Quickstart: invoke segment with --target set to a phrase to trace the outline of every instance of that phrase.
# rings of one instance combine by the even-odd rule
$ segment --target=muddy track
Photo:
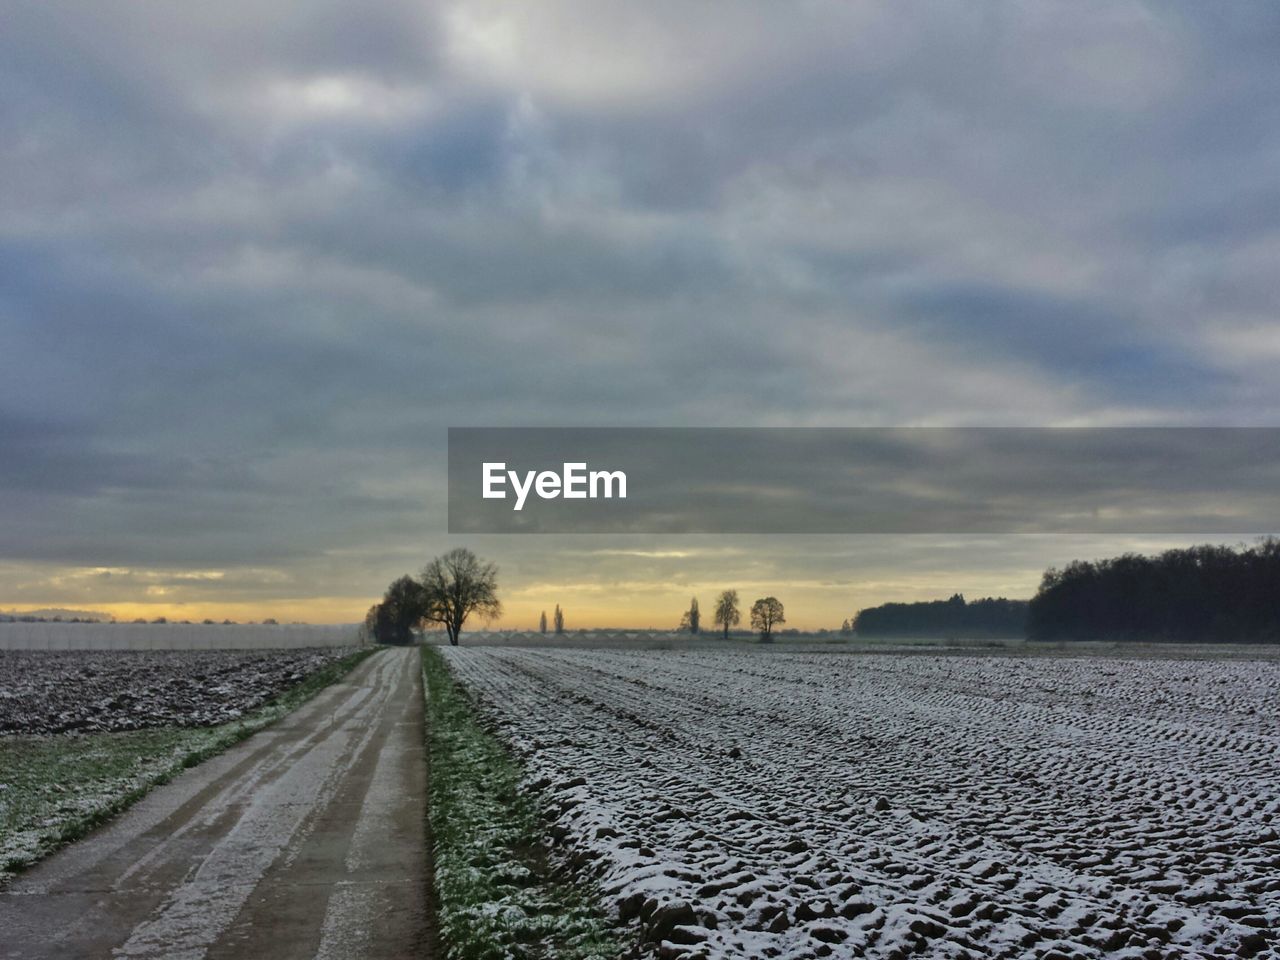
[[[416,650],[392,650],[375,655],[284,720],[157,789],[109,825],[49,858],[0,891],[0,957],[273,958],[348,957],[389,958],[429,956],[428,878],[424,818],[426,786],[421,678]]]

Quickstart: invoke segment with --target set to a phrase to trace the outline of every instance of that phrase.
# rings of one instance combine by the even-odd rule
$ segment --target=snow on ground
[[[46,733],[130,730],[166,725],[207,726],[236,719],[319,669],[352,653],[354,647],[316,649],[240,651],[84,651],[66,652],[0,651],[0,733]]]
[[[1132,958],[1275,956],[1280,910],[1280,663],[1260,661],[849,655],[832,653],[475,648],[446,648],[449,665],[525,761],[530,784],[544,789],[556,834],[572,862],[594,878],[624,920],[636,921],[652,955],[717,957],[1099,957]]]

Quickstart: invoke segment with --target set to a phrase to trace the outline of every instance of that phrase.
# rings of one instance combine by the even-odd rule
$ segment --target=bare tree
[[[539,627],[540,634],[547,634],[548,622],[545,610],[541,612]]]
[[[426,620],[440,623],[445,627],[451,645],[457,645],[461,630],[468,617],[474,613],[487,621],[501,616],[502,606],[497,597],[497,569],[494,564],[480,561],[471,550],[464,548],[456,548],[430,562],[423,570],[421,576]]]
[[[561,635],[565,633],[564,619],[564,615],[559,605],[557,604],[554,611],[554,631],[556,635]]]
[[[752,628],[758,631],[762,642],[771,642],[773,628],[777,625],[785,622],[783,604],[774,597],[765,597],[757,600],[752,606],[750,615]]]
[[[725,590],[719,595],[714,615],[714,624],[723,626],[724,638],[728,639],[730,627],[737,625],[740,621],[740,614],[738,608],[738,595],[736,590]]]

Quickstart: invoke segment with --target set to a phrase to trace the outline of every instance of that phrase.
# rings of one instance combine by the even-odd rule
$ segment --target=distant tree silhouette
[[[1028,601],[999,598],[985,598],[967,603],[962,594],[957,593],[947,600],[906,603],[890,603],[859,611],[849,626],[861,636],[1008,637],[1026,637]]]
[[[750,612],[752,628],[758,632],[762,642],[771,642],[774,627],[785,622],[783,605],[774,597],[759,598],[753,605]]]
[[[565,632],[564,617],[563,612],[558,604],[555,607],[553,618],[554,629],[555,635],[563,635]]]
[[[539,626],[539,632],[544,635],[547,633],[548,625],[547,616],[545,610],[541,612]]]
[[[696,597],[692,599],[690,608],[683,613],[678,629],[679,632],[688,632],[695,635],[699,632],[700,620],[700,614]]]
[[[426,601],[421,584],[408,575],[404,575],[391,583],[384,594],[382,601],[370,608],[365,621],[366,629],[377,643],[402,645],[413,643],[413,631],[421,622],[425,613]]]
[[[1048,569],[1030,606],[1029,635],[1034,640],[1094,640],[1231,642],[1280,642],[1280,539],[1266,538],[1249,547],[1205,545],[1169,550],[1153,557],[1132,553],[1096,561],[1074,561],[1061,569]]]
[[[740,615],[738,607],[738,595],[736,590],[725,590],[720,595],[717,601],[713,621],[717,625],[722,626],[724,638],[728,639],[730,627],[737,625],[740,621]]]
[[[362,633],[365,638],[377,643],[389,644],[397,642],[390,616],[389,608],[380,602],[371,606],[367,611],[362,628]]]

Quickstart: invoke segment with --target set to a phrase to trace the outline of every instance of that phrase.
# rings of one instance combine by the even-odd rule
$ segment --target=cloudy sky
[[[1045,564],[1157,542],[1098,538],[614,537],[448,537],[445,533],[445,431],[448,426],[1259,425],[1280,423],[1280,57],[1280,9],[1270,2],[767,3],[447,2],[0,2],[0,608],[70,605],[115,613],[357,620],[390,578],[461,542],[500,562],[512,627],[560,601],[571,623],[673,624],[687,595],[727,586],[779,595],[796,625],[830,625],[870,602],[950,593],[1030,595]]]

